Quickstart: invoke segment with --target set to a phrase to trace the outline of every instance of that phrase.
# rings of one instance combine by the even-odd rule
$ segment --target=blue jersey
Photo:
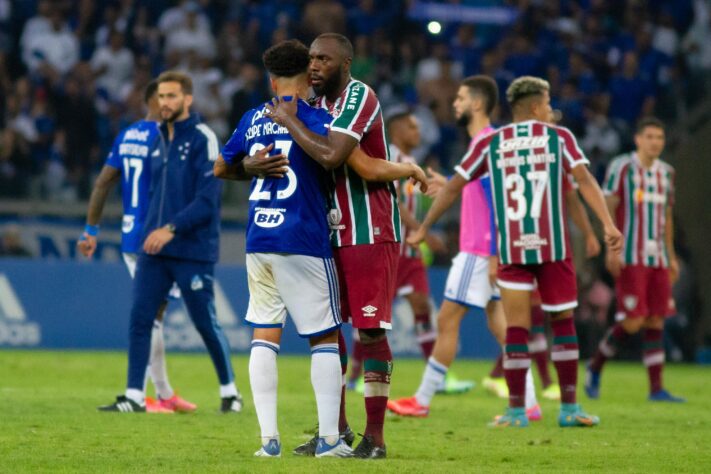
[[[144,225],[149,204],[151,177],[152,160],[159,160],[162,155],[162,139],[156,122],[142,120],[130,125],[119,134],[107,159],[106,164],[121,171],[122,179],[123,218],[122,225],[122,251],[128,253],[135,253],[140,250]]]
[[[247,227],[246,253],[286,253],[328,258],[332,255],[329,238],[328,209],[330,174],[320,165],[308,156],[291,138],[286,128],[278,125],[264,115],[266,108],[262,106],[246,113],[222,151],[225,162],[231,164],[273,143],[272,153],[282,153],[288,157],[289,163],[287,175],[282,178],[261,178],[252,180],[249,201],[250,209]],[[306,102],[298,101],[297,117],[312,131],[322,135],[327,135],[327,126],[333,119],[325,110],[310,107]]]

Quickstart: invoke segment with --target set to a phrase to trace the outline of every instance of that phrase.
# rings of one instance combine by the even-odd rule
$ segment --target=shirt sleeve
[[[252,111],[251,111],[243,115],[237,127],[223,148],[221,153],[224,160],[227,164],[232,164],[240,161],[247,155],[247,151],[245,149],[245,135],[247,131],[247,124],[249,124]]]
[[[574,136],[567,128],[561,127],[555,127],[562,146],[563,165],[566,172],[570,172],[575,167],[579,165],[589,165],[589,162]]]
[[[624,158],[616,158],[608,166],[602,188],[604,194],[609,196],[619,194],[621,191],[621,177],[623,168]]]
[[[467,180],[470,181],[477,179],[488,172],[488,166],[487,157],[489,153],[489,145],[491,141],[491,134],[478,140],[471,145],[461,160],[459,165],[455,166],[455,171]]]
[[[116,138],[113,144],[112,148],[107,157],[105,164],[112,167],[121,170],[123,169],[122,162],[119,151],[120,145],[123,138],[124,132],[121,132]]]
[[[361,138],[371,127],[380,111],[380,104],[374,92],[364,84],[355,80],[350,84],[343,102],[343,106],[340,115],[331,122],[330,130],[338,132],[348,134],[360,142]]]

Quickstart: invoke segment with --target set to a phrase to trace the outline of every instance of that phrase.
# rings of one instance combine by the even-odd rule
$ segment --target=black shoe
[[[114,403],[109,405],[99,406],[98,409],[100,411],[115,412],[146,412],[145,405],[141,405],[123,395],[118,395]]]
[[[386,446],[384,445],[381,447],[374,444],[372,436],[368,435],[364,435],[363,438],[357,447],[353,450],[353,457],[363,459],[382,459],[386,458]]]
[[[223,413],[238,413],[242,411],[243,405],[243,399],[239,391],[236,396],[224,397],[221,400],[221,406],[220,411]]]
[[[293,450],[293,454],[299,456],[315,456],[315,454],[319,438],[318,425],[316,426],[314,436],[310,440],[303,444],[298,446]],[[351,448],[355,438],[355,434],[348,425],[343,431],[339,433],[340,438],[344,440],[347,445]]]

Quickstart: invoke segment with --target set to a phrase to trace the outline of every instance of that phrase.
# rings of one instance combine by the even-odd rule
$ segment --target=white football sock
[[[427,362],[425,370],[422,377],[421,383],[415,395],[417,401],[420,405],[428,407],[430,406],[431,400],[439,387],[443,384],[448,368],[435,360],[431,355]]]
[[[339,431],[338,426],[342,383],[342,379],[339,350],[336,342],[316,345],[311,348],[311,380],[315,395],[317,405],[319,425],[319,436],[324,438],[329,445],[333,445],[339,440]]]
[[[145,405],[145,398],[143,390],[133,389],[126,389],[125,393],[125,397],[141,405]]]
[[[277,357],[280,346],[264,340],[254,339],[252,343],[249,364],[249,374],[253,400],[261,430],[262,444],[265,445],[272,438],[278,438],[277,419],[277,388],[278,382]]]
[[[234,382],[230,382],[230,383],[224,385],[220,385],[220,396],[221,398],[225,398],[235,396],[237,396],[238,392],[236,386]],[[276,347],[279,348],[278,344]]]
[[[156,395],[160,398],[166,400],[172,397],[174,392],[169,382],[166,368],[165,353],[165,347],[163,335],[163,325],[161,321],[155,320],[151,336],[151,349],[148,370],[156,391]]]
[[[526,388],[525,405],[526,409],[530,409],[538,404],[535,389],[534,381],[531,368],[529,367],[526,374]]]

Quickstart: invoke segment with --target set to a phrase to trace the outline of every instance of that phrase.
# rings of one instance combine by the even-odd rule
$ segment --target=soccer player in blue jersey
[[[332,179],[330,174],[293,142],[287,130],[271,121],[265,114],[266,105],[245,113],[215,166],[215,174],[226,179],[246,179],[255,174],[261,175],[251,181],[250,214],[247,230],[247,267],[251,300],[245,321],[255,327],[250,360],[250,379],[262,436],[262,446],[255,456],[280,456],[281,448],[276,420],[277,356],[282,329],[287,311],[291,314],[300,335],[309,338],[312,349],[311,378],[318,406],[319,430],[315,451],[317,457],[331,456],[350,457],[353,437],[341,436],[338,424],[342,383],[337,330],[341,324],[337,280],[329,237],[328,213]],[[308,49],[298,41],[290,40],[276,45],[265,52],[263,58],[274,92],[285,97],[306,96],[308,89],[307,67],[310,61]],[[348,160],[366,179],[387,180],[415,176],[422,182],[425,178],[419,167],[372,160],[358,149]],[[332,118],[325,110],[312,108],[305,101],[297,101],[297,115],[313,132],[325,135]],[[265,153],[273,149],[282,153],[266,158]],[[263,167],[260,171],[253,167],[260,162]],[[384,163],[371,166],[371,160]]]
[[[159,132],[160,110],[157,95],[158,84],[153,80],[146,88],[144,95],[147,112],[145,119],[135,122],[119,134],[96,182],[90,198],[85,229],[78,243],[79,250],[86,257],[92,257],[97,247],[97,239],[102,212],[108,195],[120,178],[122,185],[123,217],[121,246],[123,257],[132,279],[135,275],[137,257],[142,241],[143,227],[148,209],[151,174],[151,159],[161,159],[164,146]],[[146,411],[161,413],[176,411],[185,412],[193,411],[198,407],[176,395],[169,382],[165,362],[165,349],[162,322],[167,300],[159,309],[151,335],[151,350],[147,374],[154,384],[158,400],[146,400]],[[175,285],[171,292],[171,297],[180,298],[180,292]]]
[[[177,283],[191,319],[206,346],[216,371],[220,385],[221,411],[225,413],[242,411],[242,398],[235,384],[228,341],[216,318],[214,291],[214,266],[219,256],[219,220],[221,183],[213,174],[213,165],[219,154],[219,145],[214,132],[190,111],[193,99],[191,77],[180,72],[166,71],[157,78],[161,119],[160,133],[166,144],[164,156],[152,161],[151,194],[143,232],[144,238],[137,263],[129,330],[128,374],[125,394],[118,397],[113,404],[100,407],[101,411],[145,412],[143,380],[150,353],[150,333],[157,311],[164,301],[173,283]]]
[[[238,126],[222,151],[222,158],[215,170],[218,177],[225,176],[223,170],[236,167],[244,157],[269,147],[280,151],[289,160],[283,178],[263,176],[252,180],[249,201],[250,212],[247,227],[246,255],[250,301],[245,321],[254,328],[249,367],[250,382],[261,431],[262,446],[254,455],[268,457],[281,456],[281,447],[277,425],[277,354],[287,310],[291,316],[300,336],[309,339],[311,347],[311,379],[316,398],[319,422],[319,443],[316,456],[348,457],[353,450],[339,437],[338,422],[341,386],[340,358],[338,351],[337,330],[341,324],[335,267],[330,244],[327,216],[328,206],[328,175],[326,170],[310,158],[291,139],[287,131],[266,117],[261,106],[244,114]],[[277,94],[288,96],[305,95],[308,88],[306,70],[309,60],[308,49],[295,39],[277,44],[264,53],[263,62],[269,73],[272,87]],[[331,120],[326,112],[312,107],[303,101],[298,104],[300,116],[315,132],[325,134],[328,130],[323,126]]]

